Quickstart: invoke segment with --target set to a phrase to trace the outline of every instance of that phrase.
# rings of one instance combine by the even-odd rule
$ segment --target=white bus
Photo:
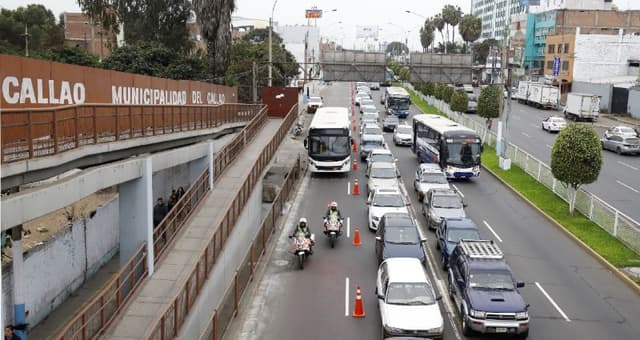
[[[395,115],[399,118],[407,118],[409,114],[410,103],[410,95],[404,88],[400,87],[388,87],[384,93],[381,100],[385,107],[387,113]]]
[[[349,109],[344,107],[320,107],[316,112],[310,124],[307,136],[304,143],[308,151],[309,163],[309,169],[313,172],[318,173],[322,172],[327,173],[346,173],[350,171],[351,167],[351,151],[352,143],[350,113]]]
[[[467,178],[479,176],[480,170],[482,147],[482,141],[478,134],[474,131],[442,116],[430,114],[421,114],[413,116],[413,128],[414,134],[413,138],[412,149],[421,163],[438,163],[448,178]]]

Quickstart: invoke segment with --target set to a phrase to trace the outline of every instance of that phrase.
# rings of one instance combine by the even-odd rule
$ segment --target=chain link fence
[[[634,220],[593,194],[580,188],[576,194],[575,209],[632,249],[635,253],[640,253],[640,223]],[[567,187],[553,177],[550,166],[539,160],[514,144],[509,143],[506,151],[513,164],[517,165],[532,177],[552,191],[569,204],[569,191]],[[479,133],[485,144],[495,148],[497,140],[496,133],[487,129],[486,124],[473,120],[461,113],[452,111],[447,103],[430,96],[426,96],[415,90],[416,94],[456,122],[472,129]],[[404,85],[413,90],[411,84]]]

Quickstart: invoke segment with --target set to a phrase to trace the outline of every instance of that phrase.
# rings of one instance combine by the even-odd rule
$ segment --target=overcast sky
[[[356,25],[373,26],[379,26],[380,40],[404,40],[408,37],[410,48],[419,49],[419,42],[418,31],[424,19],[417,15],[404,12],[409,10],[426,17],[431,16],[439,12],[445,4],[452,4],[460,6],[465,13],[469,12],[471,0],[322,0],[318,1],[298,0],[277,0],[274,16],[274,20],[280,24],[303,25],[308,21],[304,18],[305,10],[314,6],[324,11],[324,17],[317,20],[317,25],[320,29],[322,37],[329,37],[339,42],[343,42],[346,48],[354,47]],[[232,15],[267,20],[271,14],[273,0],[236,0],[236,12]],[[80,11],[75,0],[0,0],[0,6],[11,9],[33,3],[41,3],[48,7],[57,15],[65,11]],[[613,0],[622,9],[631,8],[640,9],[640,0]]]

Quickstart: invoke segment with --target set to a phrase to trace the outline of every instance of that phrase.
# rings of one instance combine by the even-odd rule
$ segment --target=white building
[[[594,82],[592,83],[602,82],[635,81],[638,76],[640,56],[640,35],[624,34],[624,30],[620,29],[618,35],[588,34],[580,34],[580,30],[578,27],[576,31],[575,42],[573,76],[573,81]]]
[[[539,0],[539,5],[533,6],[529,6],[529,13],[539,13],[551,10],[562,9],[591,10],[607,10],[611,9],[612,4],[612,0]]]
[[[520,3],[521,0],[472,0],[471,5],[471,12],[482,19],[482,31],[480,39],[491,39],[502,40],[504,37],[509,24],[509,19],[512,15],[523,12],[524,8]]]

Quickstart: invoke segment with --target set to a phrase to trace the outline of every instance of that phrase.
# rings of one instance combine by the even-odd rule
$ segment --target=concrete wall
[[[230,237],[227,241],[218,263],[214,266],[208,280],[204,284],[202,291],[183,326],[177,339],[198,339],[201,333],[209,324],[213,306],[218,306],[224,296],[225,290],[231,285],[236,270],[245,256],[249,242],[255,237],[262,218],[262,191],[263,183],[261,179],[256,185]]]
[[[598,95],[600,96],[600,106],[601,110],[605,110],[606,112],[610,112],[611,108],[611,100],[613,88],[613,84],[604,84],[592,83],[580,81],[574,81],[572,85],[571,92],[588,93]]]
[[[640,87],[635,87],[630,89],[629,93],[628,102],[628,110],[627,110],[631,115],[631,116],[635,118],[640,119]]]
[[[640,59],[640,36],[626,34],[622,35],[622,29],[618,35],[591,34],[576,34],[574,58],[573,77],[574,81],[593,81],[623,76],[634,76],[638,74],[629,69],[629,59]]]
[[[44,245],[33,249],[25,255],[24,261],[25,287],[24,286],[26,309],[30,312],[27,320],[32,326],[37,324],[79,287],[88,278],[117,253],[119,242],[118,213],[119,209],[119,197],[117,196],[97,209],[93,217],[75,221],[71,227],[65,229],[48,240]],[[3,307],[2,316],[5,324],[13,323],[12,270],[9,266],[2,271],[2,291]]]

